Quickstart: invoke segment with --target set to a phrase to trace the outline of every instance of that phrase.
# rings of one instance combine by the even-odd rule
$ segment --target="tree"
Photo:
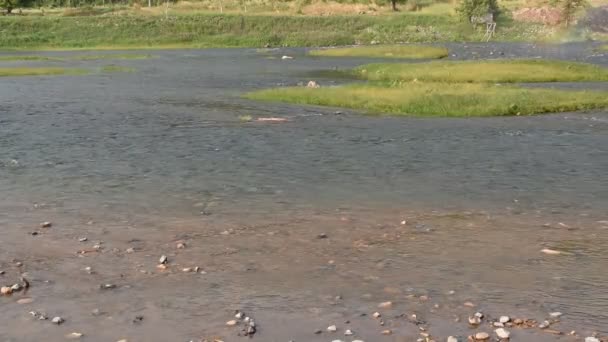
[[[26,7],[30,6],[33,2],[33,0],[0,0],[0,8],[2,8],[6,10],[6,14],[11,14],[13,9],[18,8]]]
[[[392,7],[393,11],[398,11],[397,4],[400,3],[405,3],[408,1],[406,0],[390,0],[391,2]]]
[[[562,19],[566,26],[570,26],[575,20],[576,13],[581,9],[587,6],[585,0],[562,0],[561,3],[562,15]]]
[[[499,11],[497,0],[463,0],[457,10],[465,20],[470,21],[475,17],[483,17],[491,13],[495,19]]]

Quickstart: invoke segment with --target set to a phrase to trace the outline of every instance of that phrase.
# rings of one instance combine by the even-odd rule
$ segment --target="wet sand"
[[[256,319],[255,341],[414,341],[427,332],[436,342],[481,331],[494,335],[491,321],[502,315],[543,322],[554,311],[564,315],[548,329],[508,327],[514,341],[580,341],[596,332],[604,339],[608,334],[607,257],[608,229],[608,184],[604,175],[608,167],[607,112],[571,113],[526,118],[448,119],[372,118],[333,109],[258,103],[238,98],[243,91],[306,81],[321,70],[349,67],[370,61],[362,59],[341,60],[305,57],[302,48],[261,54],[251,50],[160,51],[150,60],[115,62],[137,68],[137,73],[70,77],[0,79],[0,272],[0,285],[13,285],[23,273],[31,285],[27,291],[0,297],[0,341],[62,341],[70,332],[82,332],[84,341],[155,341],[244,340],[240,327],[225,326],[238,309]],[[456,58],[533,57],[572,59],[607,65],[608,59],[589,44],[538,46],[528,44],[448,44]],[[289,122],[276,124],[239,122],[238,115],[286,117]],[[466,319],[479,310],[487,317],[478,328],[470,328]],[[559,87],[605,89],[605,84],[563,84]],[[50,319],[40,322],[29,311],[45,312]],[[105,62],[86,61],[81,66],[95,69]],[[157,268],[161,254],[169,258],[165,269]],[[61,315],[66,321],[58,327],[49,320]],[[293,62],[268,58],[294,54]],[[345,81],[319,77],[321,85]],[[543,248],[561,251],[560,256],[541,253]],[[378,303],[392,301],[393,307],[378,309]],[[332,334],[325,329],[334,323],[339,330]],[[371,314],[381,312],[384,326]],[[32,298],[32,303],[18,304],[21,298]],[[355,336],[344,336],[345,329],[353,329]],[[199,266],[200,272],[182,272]],[[48,220],[52,228],[39,227]],[[106,283],[117,287],[100,289]],[[380,334],[389,328],[393,335]]]

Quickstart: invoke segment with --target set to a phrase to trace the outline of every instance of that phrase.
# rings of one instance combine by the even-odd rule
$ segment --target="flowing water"
[[[263,341],[329,341],[331,337],[312,334],[313,330],[348,319],[367,341],[406,341],[418,335],[417,327],[396,316],[388,322],[395,334],[379,336],[379,327],[359,313],[372,313],[381,300],[395,301],[394,314],[424,314],[436,339],[471,333],[465,324],[452,321],[480,309],[491,315],[525,315],[542,321],[551,310],[565,313],[558,330],[608,334],[608,258],[605,252],[608,236],[608,112],[568,113],[530,117],[459,119],[370,117],[336,109],[253,102],[240,97],[246,91],[315,80],[324,86],[346,82],[319,71],[354,67],[370,60],[307,57],[303,49],[281,50],[226,49],[152,51],[152,59],[55,62],[5,62],[1,65],[68,65],[91,70],[89,75],[41,77],[0,78],[0,265],[2,286],[17,280],[20,272],[30,276],[32,304],[16,304],[17,296],[0,298],[0,339],[10,341],[62,340],[70,331],[83,331],[90,341],[179,341],[220,335],[226,341],[239,340],[234,329],[223,327],[233,309],[243,308],[257,317],[261,328],[254,338]],[[538,46],[527,44],[448,44],[453,58],[540,57],[585,61],[608,66],[608,57],[589,44]],[[60,327],[34,320],[26,313],[32,309],[63,316],[68,320]],[[287,123],[241,122],[240,116],[288,118]],[[552,334],[517,332],[519,340],[555,340]],[[136,72],[104,73],[99,68],[110,63],[135,68]],[[605,83],[556,85],[567,88],[607,89]],[[170,256],[169,270],[156,270],[159,254]],[[181,273],[181,268],[199,265],[207,274]],[[552,257],[539,253],[545,246],[564,252]],[[119,289],[100,291],[101,283],[116,283]],[[77,255],[77,250],[89,250],[100,240],[102,249]],[[40,230],[41,221],[53,221],[53,228]],[[177,240],[186,242],[186,249],[176,251]],[[146,318],[139,324],[131,321],[139,313]],[[474,301],[476,309],[461,306],[466,301]],[[53,56],[84,53],[47,52]],[[82,270],[91,265],[93,275]],[[282,61],[282,54],[296,57]]]

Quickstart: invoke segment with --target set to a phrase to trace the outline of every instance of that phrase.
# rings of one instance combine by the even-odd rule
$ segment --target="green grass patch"
[[[3,55],[5,56],[0,56],[0,61],[52,61],[57,59],[49,57],[43,56],[33,56],[13,55]]]
[[[349,108],[363,111],[370,114],[386,114],[404,116],[458,117],[475,117],[521,115],[594,109],[608,107],[608,93],[587,91],[568,91],[549,89],[526,89],[515,86],[505,86],[486,84],[461,84],[413,82],[397,86],[377,85],[353,85],[314,89],[303,87],[289,87],[257,91],[246,95],[248,99],[285,102],[299,104]]]
[[[66,57],[66,59],[87,61],[90,60],[118,60],[141,59],[146,59],[152,57],[147,54],[105,54],[103,55],[83,55]]]
[[[0,77],[23,76],[36,76],[59,75],[73,75],[84,74],[87,72],[82,69],[67,68],[49,67],[34,68],[32,67],[21,67],[17,68],[0,68]]]
[[[411,13],[404,12],[394,15],[371,16],[359,15],[331,16],[267,15],[250,15],[199,13],[190,15],[171,16],[169,21],[157,16],[122,15],[79,17],[41,16],[0,16],[0,49],[33,50],[65,50],[171,48],[240,47],[262,47],[268,45],[275,47],[306,47],[364,45],[373,41],[382,44],[396,44],[400,42],[420,43],[458,41],[482,41],[484,32],[472,30],[470,25],[461,23],[456,16]],[[540,25],[507,23],[499,26],[495,40],[533,40],[544,35]]]
[[[480,82],[505,83],[528,82],[564,82],[587,81],[608,81],[608,69],[589,64],[565,61],[533,60],[491,60],[489,61],[436,61],[425,63],[397,64],[370,64],[355,68],[354,73],[359,77],[369,80],[380,81],[410,81],[414,80],[436,82]]]
[[[122,66],[116,65],[107,65],[100,68],[101,72],[108,73],[125,73],[135,72],[135,69],[131,67]]]
[[[604,45],[600,47],[600,50],[604,51],[608,51],[608,45]]]
[[[442,47],[438,47],[415,45],[377,45],[375,46],[364,46],[356,47],[336,48],[320,50],[310,51],[309,55],[318,56],[343,57],[367,57],[390,58],[413,59],[434,59],[443,58],[448,56],[448,49]]]

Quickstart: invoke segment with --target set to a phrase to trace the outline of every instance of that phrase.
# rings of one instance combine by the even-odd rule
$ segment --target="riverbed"
[[[418,338],[421,324],[436,340],[494,330],[488,321],[501,315],[545,321],[555,310],[565,314],[549,330],[564,332],[560,337],[536,328],[508,328],[515,341],[576,340],[594,333],[608,334],[608,258],[604,250],[608,242],[608,112],[566,113],[528,117],[461,119],[371,117],[340,109],[253,102],[240,96],[250,90],[317,81],[322,87],[347,82],[323,71],[349,68],[375,60],[308,57],[304,49],[147,50],[152,58],[136,60],[5,62],[1,65],[62,65],[90,70],[88,75],[0,78],[0,265],[2,286],[17,282],[23,272],[31,284],[29,292],[0,297],[0,339],[7,341],[63,340],[71,332],[83,332],[85,341],[138,341],[241,340],[240,328],[224,326],[239,309],[254,317],[259,327],[252,339],[262,341],[330,341],[334,340],[407,341]],[[447,44],[452,59],[499,58],[553,58],[582,61],[608,66],[608,56],[589,43],[561,45],[507,44]],[[30,310],[66,319],[60,326],[31,318]],[[481,310],[488,318],[479,328],[468,328],[467,316]],[[100,69],[108,63],[133,68],[134,72],[104,73]],[[566,88],[606,89],[606,83],[550,85]],[[57,57],[84,52],[47,52],[38,54]],[[156,267],[161,254],[170,259],[165,269]],[[376,310],[383,313],[384,326],[371,316]],[[286,118],[285,122],[255,121],[267,117]],[[378,309],[378,302],[393,301],[391,308]],[[340,328],[335,334],[324,331],[332,323]],[[355,330],[355,338],[342,336],[345,329]],[[559,255],[541,253],[542,248],[560,251]],[[425,323],[411,323],[413,313]],[[40,228],[43,221],[53,222],[51,228]],[[28,304],[16,303],[24,297],[34,300]],[[113,284],[116,288],[100,290],[102,284]],[[198,266],[200,272],[182,272]]]

